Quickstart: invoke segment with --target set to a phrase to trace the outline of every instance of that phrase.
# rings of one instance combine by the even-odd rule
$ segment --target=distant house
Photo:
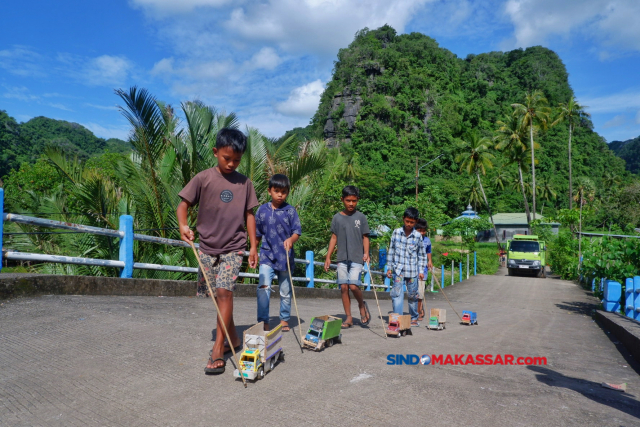
[[[528,227],[525,213],[498,213],[493,215],[493,219],[501,242],[512,239],[514,234],[528,234]],[[494,230],[493,229],[478,233],[477,240],[481,242],[495,242],[496,240]],[[545,225],[549,225],[553,233],[557,235],[560,223],[555,222],[542,223]],[[536,219],[545,219],[542,215],[536,214]]]

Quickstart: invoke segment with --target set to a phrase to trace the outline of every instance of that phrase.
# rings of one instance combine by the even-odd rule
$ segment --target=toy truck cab
[[[534,235],[514,235],[513,240],[507,241],[507,266],[509,276],[515,275],[516,271],[533,271],[538,277],[545,278],[546,252],[546,245],[544,241],[539,241],[538,236]]]
[[[330,347],[335,343],[341,343],[341,330],[342,320],[332,316],[325,315],[312,318],[310,327],[306,335],[303,340],[303,346],[318,351],[322,350],[325,346]]]
[[[432,308],[430,311],[429,321],[426,327],[429,329],[438,330],[446,329],[446,310],[442,309]]]
[[[245,331],[243,335],[244,343],[244,347],[240,357],[238,369],[234,369],[234,377],[238,378],[242,375],[245,378],[251,380],[262,379],[266,373],[273,369],[278,361],[284,361],[284,353],[282,347],[280,346],[282,337],[282,326],[280,325],[270,331],[264,331],[264,324],[261,322]]]
[[[392,336],[399,337],[406,335],[412,335],[411,328],[411,315],[400,315],[396,313],[389,314],[389,324],[386,333],[388,336]]]
[[[477,325],[478,324],[477,319],[477,313],[475,312],[463,310],[462,318],[462,322],[463,324],[472,325]]]

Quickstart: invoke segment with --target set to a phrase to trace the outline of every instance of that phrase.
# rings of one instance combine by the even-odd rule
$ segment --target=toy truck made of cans
[[[430,311],[430,315],[429,320],[426,327],[433,330],[439,330],[446,329],[446,309],[431,308]]]
[[[248,329],[243,333],[244,348],[240,356],[239,368],[234,370],[234,377],[240,378],[240,375],[247,379],[251,380],[262,379],[266,373],[273,369],[278,361],[284,361],[284,352],[281,346],[282,334],[282,327],[281,325],[270,331],[264,331],[264,324],[261,322]]]
[[[411,315],[402,315],[395,313],[391,313],[389,316],[389,324],[386,333],[388,336],[392,336],[399,337],[407,335],[412,335],[411,328]]]
[[[311,324],[307,333],[303,340],[303,346],[319,352],[325,347],[330,347],[335,343],[341,343],[341,333],[342,319],[331,316],[325,315],[312,318],[311,320]]]
[[[470,311],[464,310],[462,312],[462,322],[463,324],[472,325],[477,325],[478,324],[477,319],[477,314],[478,313]]]

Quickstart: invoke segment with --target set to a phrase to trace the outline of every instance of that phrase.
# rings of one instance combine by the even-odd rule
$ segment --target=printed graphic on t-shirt
[[[360,220],[355,220],[355,228],[360,228],[360,222],[361,224]]]
[[[220,195],[221,200],[225,203],[228,203],[232,201],[233,199],[233,193],[229,190],[223,190]]]

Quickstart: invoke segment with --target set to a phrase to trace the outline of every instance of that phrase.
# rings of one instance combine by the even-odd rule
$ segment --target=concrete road
[[[640,371],[624,351],[590,317],[595,301],[574,283],[551,279],[507,277],[504,271],[495,276],[481,276],[445,289],[456,310],[470,309],[478,312],[479,326],[462,326],[441,293],[428,296],[427,307],[447,308],[447,330],[431,332],[422,326],[413,330],[413,336],[384,340],[374,299],[368,303],[374,316],[369,329],[356,326],[343,332],[343,342],[318,353],[300,350],[293,332],[285,335],[286,359],[263,379],[245,388],[233,378],[231,362],[222,376],[205,376],[203,372],[211,345],[214,312],[211,300],[191,298],[55,296],[11,300],[0,306],[0,426],[143,426],[188,425],[192,426],[303,425],[387,426],[398,425],[514,426],[521,425],[640,425]],[[547,358],[547,366],[441,365],[387,365],[388,354],[473,355],[484,354]],[[343,313],[340,300],[298,300],[304,327],[311,316]],[[237,298],[234,317],[241,330],[253,325],[255,319],[256,299]],[[629,384],[627,394],[600,387],[602,382]],[[381,303],[384,315],[392,308],[389,300]],[[278,299],[273,298],[272,313],[277,315]]]

